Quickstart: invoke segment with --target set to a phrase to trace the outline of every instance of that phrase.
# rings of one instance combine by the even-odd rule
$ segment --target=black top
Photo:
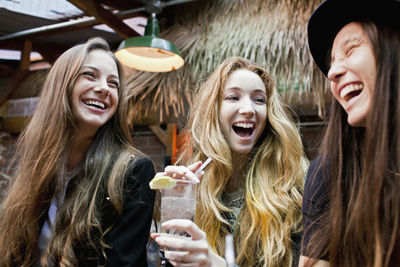
[[[128,168],[124,183],[124,192],[122,213],[120,218],[106,195],[102,201],[102,227],[103,231],[113,225],[111,229],[104,237],[105,243],[111,247],[105,250],[107,262],[102,255],[96,255],[96,253],[87,249],[87,244],[84,243],[73,247],[78,260],[78,266],[86,267],[103,266],[111,266],[126,267],[130,266],[143,267],[147,266],[147,258],[146,247],[149,236],[155,196],[155,191],[150,189],[149,182],[155,175],[155,171],[152,162],[147,158],[139,156]],[[45,220],[42,215],[40,228]]]
[[[318,169],[321,160],[320,156],[311,162],[306,178],[304,190],[303,195],[302,207],[303,219],[303,238],[301,252],[302,255],[308,256],[306,249],[309,244],[310,238],[321,225],[323,217],[328,216],[327,211],[328,213],[329,208],[329,188],[328,184],[327,179],[324,178],[322,169]],[[327,260],[326,256],[321,258]]]
[[[301,254],[305,256],[309,256],[306,250],[309,244],[311,237],[324,222],[327,218],[330,204],[330,180],[327,176],[329,172],[329,168],[324,176],[323,168],[328,168],[324,163],[322,168],[318,169],[321,161],[321,157],[317,157],[311,164],[307,174],[303,196],[303,204],[302,208],[303,216],[303,230],[304,232],[301,250]],[[400,238],[398,238],[391,256],[389,266],[400,266]],[[321,255],[321,259],[329,261],[328,255]]]
[[[149,181],[154,177],[155,173],[152,162],[146,158],[141,158],[136,160],[132,168],[131,174],[128,178],[127,185],[124,194],[124,201],[122,213],[120,219],[115,222],[112,207],[106,207],[103,220],[107,223],[117,223],[105,237],[106,243],[112,247],[106,250],[107,260],[106,266],[116,266],[120,267],[135,266],[139,267],[143,266],[147,266],[147,259],[146,246],[149,236],[155,196],[155,191],[150,189],[149,185]],[[86,263],[79,266],[89,266]]]

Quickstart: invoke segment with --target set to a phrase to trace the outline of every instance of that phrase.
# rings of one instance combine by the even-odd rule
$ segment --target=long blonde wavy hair
[[[221,202],[221,197],[230,177],[232,169],[232,153],[222,133],[219,118],[219,113],[225,84],[230,74],[239,69],[246,69],[259,75],[266,87],[267,99],[267,120],[265,128],[252,153],[252,159],[247,167],[245,193],[245,203],[241,213],[240,229],[234,231],[235,246],[237,255],[236,262],[240,266],[291,266],[292,258],[291,233],[301,232],[301,210],[303,179],[308,163],[304,155],[302,144],[298,131],[281,100],[270,76],[266,70],[243,58],[234,57],[226,60],[210,75],[208,79],[199,89],[195,97],[189,119],[188,128],[190,139],[188,146],[181,156],[179,160],[188,163],[212,157],[213,160],[208,168],[199,188],[199,199],[196,211],[195,221],[202,230],[206,232],[209,244],[220,256],[224,255],[225,241],[225,235],[229,233],[229,224],[222,214],[231,210]]]
[[[76,266],[78,261],[74,249],[78,246],[93,252],[97,255],[105,255],[104,250],[107,246],[102,238],[111,229],[101,229],[101,201],[108,195],[117,215],[121,214],[124,177],[129,164],[140,153],[133,148],[126,118],[128,104],[124,88],[120,64],[111,52],[107,43],[102,38],[94,38],[81,45],[74,46],[61,55],[50,70],[43,87],[37,109],[26,128],[20,136],[16,154],[16,168],[13,181],[3,205],[3,209],[0,218],[0,266],[35,266],[39,259],[44,267],[51,263],[62,266]],[[71,107],[71,97],[74,84],[89,52],[96,49],[104,50],[113,58],[117,65],[121,85],[118,92],[119,102],[116,112],[109,121],[98,130],[92,144],[88,150],[78,179],[74,181],[74,188],[57,213],[55,231],[49,244],[41,259],[39,257],[38,238],[40,233],[40,222],[46,213],[51,201],[59,193],[65,181],[66,167],[69,145],[76,129],[76,123]]]

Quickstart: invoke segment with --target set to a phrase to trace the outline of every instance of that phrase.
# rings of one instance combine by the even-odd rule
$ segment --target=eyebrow
[[[346,40],[345,40],[343,45],[340,47],[346,47],[349,43],[354,42],[361,42],[364,40],[361,37],[356,35],[357,36],[352,36]],[[332,63],[333,62],[335,58],[330,55],[330,63]],[[331,51],[332,53],[332,49],[331,47]]]
[[[98,72],[100,72],[100,70],[96,67],[89,65],[83,65],[82,69],[83,68],[87,68],[92,69]],[[119,80],[119,76],[118,76],[114,74],[110,74],[109,76],[113,77]]]
[[[238,87],[228,87],[230,88],[225,88],[224,91],[228,90],[232,90],[239,91],[243,90],[242,88]],[[255,89],[252,91],[264,93],[266,94],[266,91],[262,89]]]
[[[348,45],[347,44],[355,41],[360,42],[362,41],[362,38],[361,37],[356,35],[357,36],[352,36],[344,42],[344,46]]]

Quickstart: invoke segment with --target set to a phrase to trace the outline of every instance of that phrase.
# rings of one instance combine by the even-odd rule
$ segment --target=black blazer
[[[143,267],[147,267],[147,256],[146,247],[149,236],[155,196],[155,191],[149,188],[149,181],[155,176],[155,171],[152,163],[148,158],[140,157],[134,161],[128,169],[124,187],[124,198],[122,214],[118,217],[112,205],[109,201],[106,195],[102,203],[102,230],[107,229],[110,225],[114,225],[112,229],[105,235],[105,243],[111,247],[105,250],[107,259],[102,255],[97,255],[92,251],[88,251],[86,244],[81,244],[73,248],[78,259],[78,266],[87,267],[104,266],[129,267],[127,266]],[[45,219],[41,219],[41,227]]]

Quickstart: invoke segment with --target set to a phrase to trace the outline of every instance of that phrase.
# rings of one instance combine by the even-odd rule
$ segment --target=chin
[[[237,154],[242,154],[242,155],[250,153],[252,151],[252,147],[250,148],[234,148],[232,151]]]
[[[355,127],[365,127],[366,125],[366,120],[362,118],[354,118],[348,117],[347,121],[350,126]]]

